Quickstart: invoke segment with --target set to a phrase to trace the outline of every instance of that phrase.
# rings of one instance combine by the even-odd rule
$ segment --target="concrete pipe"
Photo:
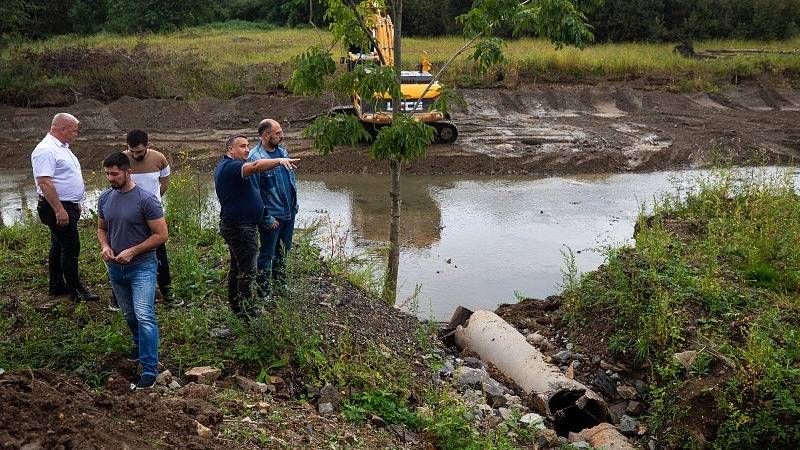
[[[568,378],[556,366],[544,362],[542,353],[528,343],[524,337],[512,326],[491,311],[479,310],[472,314],[466,326],[460,326],[456,329],[455,340],[460,349],[468,349],[478,354],[480,358],[492,364],[510,378],[532,398],[532,407],[542,414],[549,416],[553,420],[555,431],[562,436],[567,436],[569,432],[577,432],[608,421],[609,414],[607,405],[599,395],[579,382]]]

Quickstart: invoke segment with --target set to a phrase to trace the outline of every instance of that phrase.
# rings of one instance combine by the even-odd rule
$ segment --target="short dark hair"
[[[271,131],[272,127],[272,122],[268,120],[263,120],[259,125],[257,130],[259,136],[262,136],[265,131]]]
[[[224,152],[227,152],[228,150],[234,143],[237,138],[242,138],[247,139],[246,135],[240,134],[233,134],[228,137],[225,142]]]
[[[121,152],[114,152],[105,158],[102,163],[103,167],[108,168],[115,166],[122,170],[126,170],[130,169],[130,161],[129,157],[125,154]]]
[[[141,145],[147,146],[148,142],[148,135],[144,130],[135,129],[126,134],[126,138],[128,147],[132,148]]]

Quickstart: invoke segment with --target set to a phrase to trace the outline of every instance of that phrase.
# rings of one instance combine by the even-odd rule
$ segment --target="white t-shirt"
[[[80,203],[84,200],[85,187],[80,164],[77,158],[71,151],[68,144],[63,143],[48,133],[42,141],[36,146],[31,155],[31,160],[34,178],[43,176],[50,177],[60,200],[68,202]],[[37,180],[36,182],[37,194],[44,195]]]

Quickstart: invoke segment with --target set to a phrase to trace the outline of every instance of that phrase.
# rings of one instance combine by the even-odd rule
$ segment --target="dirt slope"
[[[497,89],[461,90],[467,105],[452,112],[461,135],[454,145],[433,145],[426,158],[411,165],[405,172],[423,174],[462,173],[496,173],[549,174],[642,171],[708,166],[721,161],[736,163],[788,163],[800,154],[800,91],[763,85],[733,86],[719,93],[671,93],[660,87],[630,87],[623,84],[598,85],[544,85],[512,90]],[[385,172],[386,163],[368,160],[365,147],[342,150],[324,159],[310,149],[310,142],[298,136],[308,119],[332,106],[330,100],[296,97],[279,90],[263,95],[250,95],[231,100],[206,99],[195,101],[123,98],[107,105],[94,100],[82,100],[70,107],[33,109],[0,106],[0,126],[9,131],[0,138],[0,168],[28,168],[30,151],[46,130],[53,114],[65,109],[82,119],[82,136],[72,147],[88,169],[109,152],[124,145],[124,132],[136,127],[150,131],[154,147],[170,152],[176,163],[191,160],[210,166],[217,159],[222,139],[235,131],[255,135],[255,127],[262,117],[274,117],[283,122],[288,133],[287,146],[293,155],[303,158],[301,172]]]

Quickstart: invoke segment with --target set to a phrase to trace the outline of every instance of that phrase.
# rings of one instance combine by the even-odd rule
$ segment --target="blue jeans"
[[[133,264],[125,265],[113,263],[107,263],[110,281],[119,306],[132,333],[133,343],[138,352],[143,375],[157,375],[159,333],[154,304],[157,281],[157,259],[153,256]]]
[[[295,220],[294,216],[290,219],[278,219],[279,225],[274,229],[270,229],[268,224],[264,223],[259,224],[258,228],[260,237],[260,246],[257,264],[259,274],[258,278],[258,282],[260,290],[267,294],[271,291],[270,285],[271,281],[281,286],[286,283],[285,261],[287,253],[291,250],[294,225]]]

